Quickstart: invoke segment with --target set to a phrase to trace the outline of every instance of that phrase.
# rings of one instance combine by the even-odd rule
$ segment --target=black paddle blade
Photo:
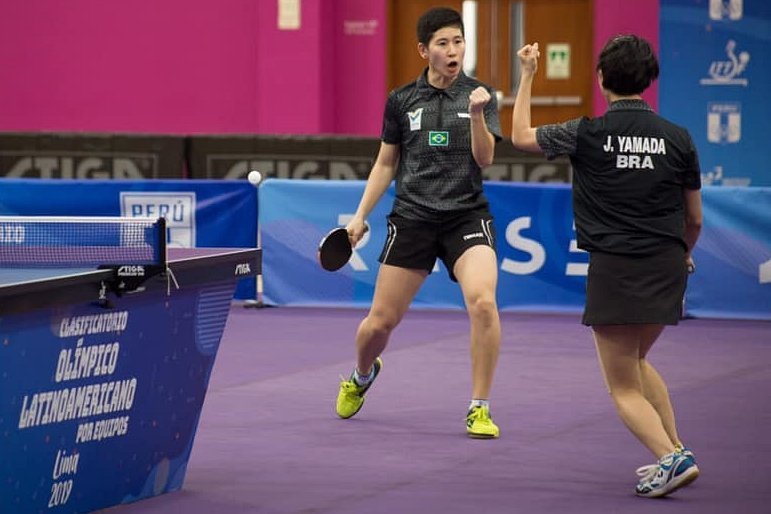
[[[348,262],[352,254],[352,248],[345,228],[336,228],[328,233],[321,241],[318,248],[318,259],[322,268],[328,271],[337,271]]]

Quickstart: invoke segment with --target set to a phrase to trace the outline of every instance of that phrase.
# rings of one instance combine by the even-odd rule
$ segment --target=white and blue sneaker
[[[656,463],[643,466],[639,467],[636,471],[636,473],[640,480],[647,479],[649,475],[655,474],[658,469],[658,462]],[[696,459],[694,454],[691,449],[680,444],[675,444],[675,453],[678,453],[691,459],[696,464]]]
[[[688,448],[679,444],[675,446],[675,452],[683,455],[690,458],[691,459],[695,462],[696,462],[695,456],[691,449]]]
[[[664,496],[688,485],[698,478],[699,470],[691,452],[686,453],[680,449],[664,456],[656,464],[642,467],[637,470],[640,480],[635,489],[635,493],[639,496],[654,498]]]

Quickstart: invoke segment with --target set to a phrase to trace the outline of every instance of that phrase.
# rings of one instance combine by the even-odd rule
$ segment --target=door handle
[[[581,96],[574,96],[559,95],[555,96],[531,96],[531,106],[577,106],[582,104],[583,100]],[[498,106],[513,106],[517,96],[505,96],[501,93],[497,92]]]

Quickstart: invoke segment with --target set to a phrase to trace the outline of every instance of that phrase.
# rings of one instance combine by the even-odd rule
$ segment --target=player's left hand
[[[691,274],[695,272],[696,268],[695,263],[692,257],[689,254],[686,259],[686,267],[689,274]]]
[[[480,86],[473,90],[469,96],[469,113],[477,113],[482,112],[484,108],[491,99],[491,96],[487,89],[481,86]]]

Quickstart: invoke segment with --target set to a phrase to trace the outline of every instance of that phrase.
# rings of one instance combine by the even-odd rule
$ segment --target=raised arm
[[[471,121],[471,140],[472,154],[477,164],[482,168],[493,163],[494,156],[495,138],[490,132],[487,126],[484,115],[484,108],[491,101],[491,96],[487,89],[479,85],[469,96],[469,113]]]
[[[520,63],[521,75],[513,111],[511,140],[514,147],[522,151],[537,152],[542,151],[536,139],[536,129],[531,126],[531,92],[533,79],[537,70],[537,62],[539,55],[538,42],[531,45],[526,45],[517,52]]]

